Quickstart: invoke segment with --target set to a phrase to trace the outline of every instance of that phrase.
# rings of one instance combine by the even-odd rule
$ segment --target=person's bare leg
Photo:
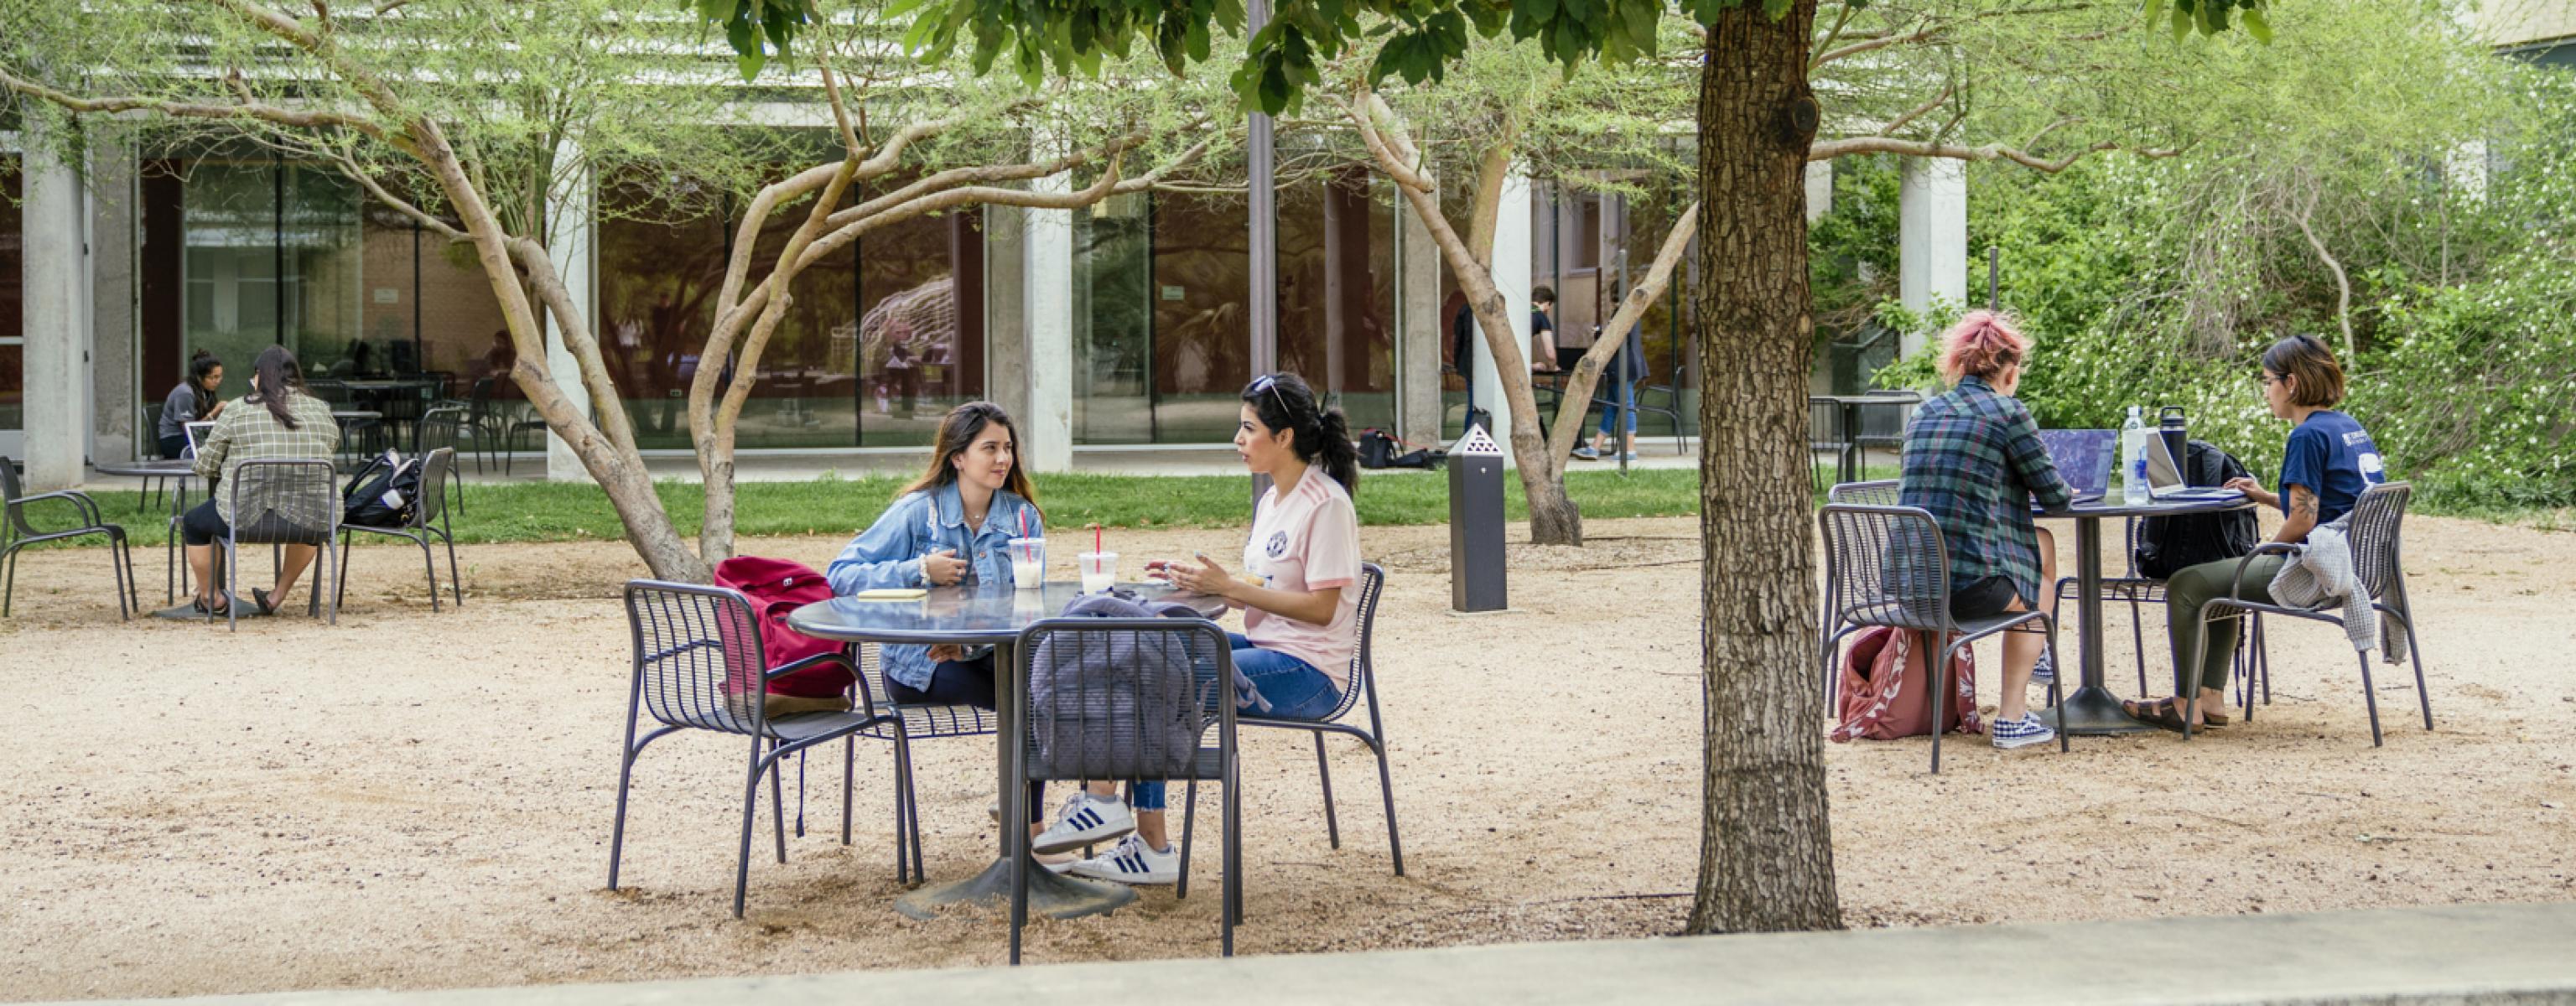
[[[186,545],[185,550],[188,563],[196,584],[195,598],[210,608],[214,606],[217,590],[215,580],[215,547],[211,545]]]
[[[2041,567],[2040,585],[2043,591],[2040,609],[2055,621],[2058,596],[2056,585],[2059,569],[2054,536],[2047,528],[2036,529],[2038,555]]]
[[[312,564],[316,557],[316,547],[304,545],[288,545],[283,548],[283,560],[279,575],[270,593],[271,606],[282,608],[290,591],[295,585],[301,574]]]
[[[2037,660],[2044,647],[2045,637],[2035,633],[2010,632],[2003,634],[2002,692],[1998,698],[1997,720],[2017,720],[2028,712],[2026,693]],[[2029,607],[2017,596],[2006,610],[2010,612],[2029,611]]]

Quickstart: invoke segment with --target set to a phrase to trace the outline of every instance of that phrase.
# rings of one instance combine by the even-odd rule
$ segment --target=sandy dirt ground
[[[348,987],[418,988],[998,963],[1005,929],[994,913],[916,922],[895,915],[889,749],[859,747],[856,845],[838,844],[837,756],[807,767],[807,834],[783,867],[755,852],[747,921],[728,917],[742,744],[707,734],[662,741],[640,763],[621,892],[603,889],[630,656],[617,585],[642,568],[618,543],[463,548],[468,605],[432,614],[413,553],[364,548],[338,628],[291,617],[220,627],[115,619],[102,552],[46,552],[26,558],[13,618],[1,623],[0,998],[137,996]],[[1955,737],[1938,778],[1925,774],[1925,740],[1828,746],[1837,865],[1847,920],[1855,927],[2046,921],[2576,897],[2575,536],[2419,517],[2408,540],[2439,731],[2421,729],[2412,680],[2392,669],[2378,678],[2388,746],[2373,750],[2351,650],[2332,628],[2300,625],[2274,632],[2275,699],[2254,722],[2190,744],[2164,733],[2007,754]],[[1585,549],[1514,548],[1513,613],[1468,619],[1448,615],[1444,528],[1370,529],[1366,545],[1392,572],[1377,641],[1408,876],[1392,875],[1370,762],[1355,742],[1333,745],[1344,844],[1328,848],[1310,748],[1301,735],[1255,735],[1246,748],[1248,924],[1238,933],[1243,952],[1273,953],[1670,934],[1681,927],[1698,848],[1697,544],[1691,520],[1594,521]],[[1032,925],[1031,961],[1211,956],[1218,951],[1213,844],[1186,901],[1158,889],[1111,917]],[[991,743],[977,738],[918,745],[931,878],[967,877],[990,858]],[[1126,555],[1234,554],[1230,533],[1119,534]],[[839,541],[775,538],[744,549],[822,565]],[[2124,618],[2107,654],[2115,691],[2137,687]],[[2166,678],[2159,614],[2149,614],[2152,677]],[[1984,649],[1982,693],[1991,704],[1997,655]]]

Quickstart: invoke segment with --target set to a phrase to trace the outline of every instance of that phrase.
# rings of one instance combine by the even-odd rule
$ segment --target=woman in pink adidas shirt
[[[1351,497],[1358,475],[1358,458],[1342,412],[1323,408],[1310,385],[1294,374],[1257,378],[1244,390],[1235,447],[1251,472],[1268,475],[1274,487],[1258,502],[1239,577],[1202,553],[1191,561],[1156,561],[1147,564],[1181,589],[1222,598],[1244,612],[1246,631],[1231,637],[1233,661],[1269,705],[1264,716],[1318,720],[1336,709],[1349,682],[1357,644],[1357,605],[1361,566],[1357,518]],[[1164,834],[1163,783],[1144,780],[1133,785],[1135,832],[1103,855],[1068,865],[1075,875],[1134,884],[1172,884],[1179,876],[1178,853]],[[1124,819],[1127,809],[1097,783],[1086,798],[1100,819]]]

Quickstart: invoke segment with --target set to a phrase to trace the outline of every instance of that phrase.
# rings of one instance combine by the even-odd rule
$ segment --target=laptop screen
[[[2103,429],[2081,429],[2077,430],[2041,430],[2040,435],[2044,447],[2062,478],[2079,501],[2099,499],[2106,494],[2114,458],[2117,435],[2116,431]]]
[[[189,422],[184,424],[183,429],[187,444],[188,452],[192,456],[201,447],[215,424],[209,421],[202,422]]]

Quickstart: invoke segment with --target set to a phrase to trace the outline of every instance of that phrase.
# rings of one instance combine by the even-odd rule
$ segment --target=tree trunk
[[[1701,856],[1690,933],[1829,929],[1841,926],[1834,878],[1816,665],[1817,603],[1803,397],[1812,360],[1803,168],[1819,119],[1805,73],[1816,0],[1799,0],[1776,22],[1751,1],[1726,8],[1707,36],[1699,105],[1700,249],[1703,283],[1696,289],[1702,480],[1705,766]]]

